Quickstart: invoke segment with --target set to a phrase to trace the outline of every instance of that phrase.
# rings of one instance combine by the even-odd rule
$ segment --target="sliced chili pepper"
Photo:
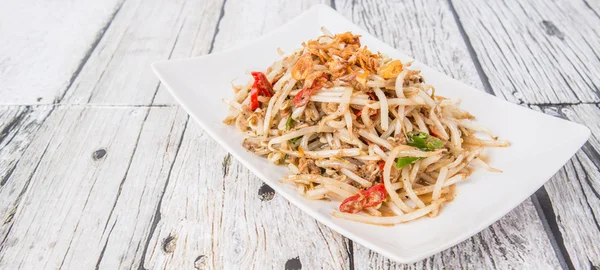
[[[372,187],[365,191],[364,192],[365,198],[365,202],[364,207],[366,208],[376,206],[378,205],[386,199],[387,193],[384,184],[379,184]]]
[[[365,208],[376,206],[383,202],[387,195],[384,184],[378,184],[366,190],[361,190],[356,194],[347,198],[343,201],[339,207],[340,211],[350,213],[356,213],[360,211]]]
[[[258,96],[261,95],[268,97],[272,97],[272,86],[266,77],[263,72],[251,72],[252,77],[253,75],[254,81],[250,93],[250,99],[251,103],[250,106],[250,110],[253,111],[259,107]]]
[[[323,87],[323,85],[328,79],[327,75],[323,74],[322,76],[314,80],[311,86],[307,87],[305,87],[301,90],[298,93],[294,98],[294,106],[297,107],[301,107],[307,104],[313,92]]]
[[[356,213],[360,211],[364,208],[364,197],[361,192],[347,198],[340,204],[339,209],[342,212],[352,213]]]
[[[385,161],[380,161],[378,164],[381,172],[383,172],[385,164]]]
[[[272,95],[272,86],[271,84],[266,77],[264,73],[260,72],[251,72],[251,74],[255,80],[254,83],[257,87],[259,91],[259,94],[263,94],[264,96],[271,97]]]
[[[253,111],[258,108],[259,104],[258,97],[258,93],[259,91],[255,84],[254,83],[250,92],[250,111]]]

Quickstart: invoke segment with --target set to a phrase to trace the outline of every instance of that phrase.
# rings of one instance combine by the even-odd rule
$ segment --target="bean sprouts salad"
[[[419,70],[411,69],[411,63],[389,58],[384,54],[372,52],[360,43],[360,36],[347,32],[334,35],[322,28],[324,34],[316,39],[302,43],[302,48],[286,54],[279,49],[280,59],[263,71],[251,72],[252,78],[245,86],[234,86],[235,98],[223,101],[230,106],[230,115],[222,122],[234,126],[246,136],[242,143],[245,148],[273,163],[287,166],[291,172],[281,182],[290,184],[307,199],[340,201],[339,210],[333,213],[335,217],[372,224],[391,225],[410,221],[425,216],[436,217],[444,204],[454,200],[456,184],[462,181],[478,167],[494,172],[502,172],[486,164],[481,152],[487,147],[507,147],[510,143],[499,139],[488,130],[474,122],[474,116],[458,107],[460,100],[436,96],[434,86],[426,83]]]

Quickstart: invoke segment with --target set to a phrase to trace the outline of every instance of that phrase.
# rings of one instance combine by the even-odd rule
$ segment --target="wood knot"
[[[298,270],[302,269],[302,265],[299,259],[299,257],[297,257],[288,260],[285,265],[285,270]]]
[[[171,253],[175,250],[176,244],[176,237],[173,236],[169,234],[163,241],[162,244],[162,248],[165,253]]]
[[[16,208],[15,208],[10,211],[5,219],[3,225],[7,224],[11,222],[16,212]]]
[[[194,261],[194,268],[199,270],[208,268],[207,267],[207,257],[204,255],[199,255]]]
[[[93,159],[96,160],[102,159],[106,154],[108,152],[104,149],[98,149],[100,150],[96,150],[92,155]]]
[[[549,21],[545,20],[541,22],[542,26],[548,35],[553,36],[555,36],[561,40],[564,40],[564,36],[565,36],[563,32],[559,30],[557,26],[551,21]]]
[[[259,197],[261,201],[268,201],[272,200],[275,194],[275,192],[271,187],[264,183],[263,184],[259,189],[258,192]]]

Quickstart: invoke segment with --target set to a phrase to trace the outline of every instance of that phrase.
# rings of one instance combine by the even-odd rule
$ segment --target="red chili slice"
[[[258,108],[259,104],[258,97],[258,93],[259,91],[257,87],[256,86],[256,82],[252,87],[251,91],[250,92],[250,111],[253,111]]]
[[[262,95],[268,97],[272,97],[272,86],[266,77],[263,72],[251,72],[252,77],[253,75],[254,81],[250,94],[250,110],[253,111],[259,107],[258,95]]]
[[[364,207],[366,208],[376,206],[383,202],[385,200],[387,193],[384,184],[379,184],[372,187],[365,191],[365,202]]]
[[[360,211],[364,208],[364,197],[360,192],[356,194],[347,198],[340,204],[339,208],[341,212],[354,213],[356,213]]]
[[[254,83],[256,84],[258,89],[259,89],[259,94],[263,94],[264,96],[271,97],[272,95],[272,86],[271,84],[266,77],[264,73],[260,72],[250,72],[253,77],[255,81]]]
[[[361,190],[356,194],[347,198],[343,201],[339,207],[340,211],[350,213],[356,213],[366,208],[376,206],[383,202],[387,195],[384,184],[378,184],[366,190]]]
[[[378,163],[381,173],[383,174],[384,167],[385,165],[385,161],[381,161]]]

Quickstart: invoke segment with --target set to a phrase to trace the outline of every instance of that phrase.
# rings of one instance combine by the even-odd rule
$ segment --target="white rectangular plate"
[[[233,98],[231,83],[234,78],[238,84],[245,84],[250,77],[248,71],[264,70],[279,57],[275,51],[279,47],[288,52],[300,47],[302,42],[321,35],[320,28],[324,26],[333,33],[349,31],[362,35],[361,43],[392,58],[407,61],[410,57],[385,44],[355,25],[327,6],[317,5],[280,28],[245,46],[228,51],[191,59],[163,61],[153,64],[154,71],[181,105],[205,131],[248,168],[285,198],[324,224],[353,240],[400,263],[410,263],[424,258],[448,248],[479,232],[503,216],[531,195],[565,164],[588,139],[590,132],[586,127],[527,109],[492,96],[462,83],[417,62],[411,68],[421,70],[426,81],[436,87],[436,94],[462,100],[461,107],[474,114],[479,122],[501,138],[511,141],[510,148],[486,150],[493,166],[502,169],[504,173],[494,173],[478,170],[464,182],[458,185],[456,200],[446,205],[437,218],[425,218],[405,224],[388,227],[369,225],[335,218],[330,215],[337,207],[338,203],[306,200],[292,188],[278,182],[287,171],[286,167],[273,165],[266,160],[247,151],[241,145],[244,136],[232,126],[226,126],[221,122],[228,115],[228,106],[222,102],[222,98]]]

